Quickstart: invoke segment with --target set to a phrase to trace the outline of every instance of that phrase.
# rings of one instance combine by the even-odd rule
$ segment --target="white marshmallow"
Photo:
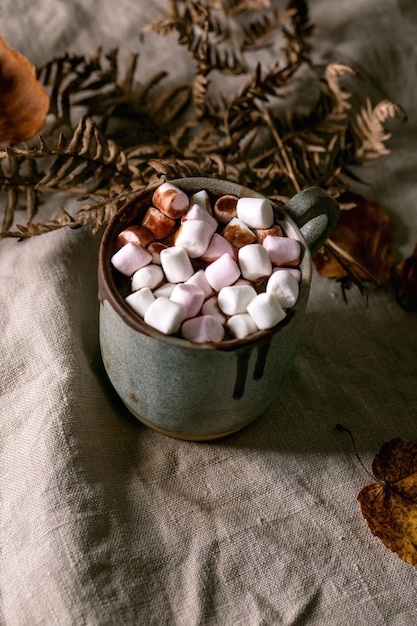
[[[291,273],[297,281],[299,284],[301,280],[301,272],[299,268],[295,267],[273,267],[273,273],[277,272],[278,271],[287,271]]]
[[[183,282],[189,279],[194,272],[191,262],[184,248],[176,246],[172,246],[161,250],[160,255],[161,264],[168,282],[176,283]]]
[[[299,293],[299,284],[297,280],[291,272],[281,268],[280,270],[273,272],[269,278],[266,287],[266,293],[272,294],[283,308],[291,308],[296,304]]]
[[[249,280],[255,281],[270,275],[272,272],[272,264],[267,251],[261,244],[250,244],[239,249],[238,257],[238,261],[243,277]]]
[[[229,316],[230,316],[240,313],[245,313],[250,302],[257,294],[256,290],[252,286],[245,284],[240,284],[238,285],[233,285],[222,288],[218,295],[218,304],[222,312]]]
[[[242,339],[258,331],[258,328],[251,316],[247,313],[241,313],[230,317],[227,322],[226,326],[234,338],[238,339]]]
[[[237,248],[240,248],[256,241],[256,234],[241,220],[236,217],[231,219],[229,223],[225,227],[222,232],[222,236],[234,246]]]
[[[256,229],[270,228],[274,222],[274,214],[272,206],[269,200],[255,197],[249,198],[239,198],[236,209],[237,209],[237,217],[251,228]]]
[[[213,235],[214,231],[211,225],[202,220],[185,220],[181,225],[177,232],[175,239],[175,246],[184,248],[190,258],[196,258],[202,256],[205,252]]]
[[[207,191],[203,189],[202,191],[197,192],[190,197],[190,204],[197,204],[207,211],[212,216],[212,211],[210,203],[209,195]]]
[[[298,241],[289,237],[283,237],[267,236],[264,240],[262,244],[268,252],[272,263],[276,266],[294,265],[299,263],[301,252],[301,247]]]
[[[206,250],[201,256],[201,260],[210,264],[224,254],[229,254],[232,258],[237,259],[237,249],[228,241],[224,237],[217,233],[214,233]]]
[[[164,297],[155,298],[154,302],[148,307],[145,313],[144,320],[148,325],[163,333],[168,335],[176,333],[180,330],[181,325],[185,318],[186,314],[186,308],[182,305],[172,301],[169,299]]]
[[[127,276],[131,276],[140,268],[148,264],[152,261],[152,255],[141,246],[131,243],[127,243],[114,254],[111,258],[112,265],[120,272]]]
[[[218,226],[217,220],[198,204],[193,203],[185,215],[181,218],[181,222],[189,220],[198,220],[205,221],[212,229],[213,233],[215,232]]]
[[[263,292],[257,295],[248,305],[247,310],[250,315],[259,329],[264,330],[272,328],[286,317],[286,313],[272,294]]]
[[[201,308],[205,298],[203,290],[197,286],[192,284],[178,283],[172,291],[170,298],[171,301],[176,302],[182,305],[186,308],[186,319],[197,316]]]
[[[152,292],[147,286],[143,288],[128,295],[125,299],[126,303],[137,313],[143,318],[144,318],[146,312],[149,307],[153,302],[155,298]]]
[[[224,254],[218,259],[206,267],[205,272],[206,278],[209,284],[217,291],[226,286],[233,284],[240,276],[240,268],[230,255]]]
[[[171,283],[167,282],[162,285],[153,291],[153,295],[156,297],[163,297],[170,298],[172,292],[176,285],[176,283]]]
[[[226,321],[226,317],[221,311],[218,304],[218,296],[213,296],[204,302],[201,311],[202,315],[210,315],[214,317],[223,325],[224,325]]]
[[[199,343],[214,342],[218,342],[223,340],[225,333],[223,325],[214,317],[210,315],[202,315],[185,321],[182,325],[181,330],[182,337],[191,341]]]
[[[182,216],[189,209],[189,199],[185,192],[184,192],[177,187],[170,183],[166,182],[161,184],[155,191],[153,195],[153,203],[155,207],[161,210],[164,214],[173,219],[176,219]]]
[[[204,291],[205,298],[209,298],[213,294],[213,290],[206,278],[205,272],[201,269],[194,273],[184,284],[192,284],[198,287]]]
[[[162,268],[158,265],[152,264],[148,265],[138,269],[132,276],[131,289],[132,291],[136,291],[145,287],[149,287],[151,290],[156,288],[162,283],[164,278],[164,274]]]

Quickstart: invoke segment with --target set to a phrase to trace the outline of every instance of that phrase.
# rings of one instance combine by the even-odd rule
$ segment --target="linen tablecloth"
[[[339,422],[353,431],[361,457],[368,468],[381,445],[395,436],[407,440],[417,437],[417,316],[400,308],[390,287],[369,287],[367,299],[354,288],[348,291],[346,304],[339,284],[315,273],[300,347],[293,368],[273,406],[249,427],[226,439],[201,444],[168,438],[141,425],[125,409],[107,381],[100,356],[98,338],[97,255],[100,238],[85,228],[55,232],[25,241],[0,240],[0,622],[7,626],[132,625],[231,626],[318,625],[413,625],[417,623],[417,570],[389,551],[369,531],[355,496],[370,479],[357,462],[348,436],[334,429]],[[410,255],[417,240],[417,86],[417,6],[413,0],[313,0],[309,12],[319,31],[314,43],[317,60],[348,62],[363,72],[373,92],[398,102],[408,113],[408,123],[396,126],[390,145],[392,153],[366,172],[367,186],[358,191],[380,204],[391,216],[395,231],[394,254],[398,259]],[[89,53],[94,46],[119,47],[122,55],[138,49],[150,73],[163,66],[181,73],[185,59],[172,60],[169,43],[155,36],[144,50],[139,41],[139,29],[162,13],[166,4],[135,1],[4,0],[0,8],[0,35],[38,66],[66,51]],[[43,211],[56,209],[52,197]]]

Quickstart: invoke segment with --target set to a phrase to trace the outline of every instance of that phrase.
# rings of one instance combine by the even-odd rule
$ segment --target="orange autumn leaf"
[[[362,512],[371,532],[381,540],[385,547],[394,552],[404,561],[413,565],[417,565],[417,440],[405,442],[397,438],[384,444],[374,459],[372,466],[372,474],[377,482],[366,485],[357,496]]]
[[[35,68],[26,58],[17,51],[9,47],[5,40],[0,35],[0,142],[12,144],[29,140],[37,134],[43,127],[49,108],[49,97],[36,78]]]
[[[332,232],[329,243],[333,242],[340,249],[346,252],[349,258],[354,259],[357,263],[353,267],[358,277],[365,280],[373,279],[380,283],[384,284],[389,282],[394,260],[392,253],[393,229],[389,215],[377,204],[359,195],[347,192],[340,200],[341,205],[346,204],[354,207],[340,211],[340,216],[335,228]],[[319,273],[328,278],[341,278],[346,274],[346,270],[329,250],[324,248],[314,256],[314,263]]]

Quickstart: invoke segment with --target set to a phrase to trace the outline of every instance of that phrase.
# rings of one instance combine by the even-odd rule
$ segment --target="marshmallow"
[[[223,325],[214,317],[210,315],[202,315],[185,321],[182,325],[181,332],[182,337],[191,341],[199,343],[214,342],[223,341],[225,333]]]
[[[224,254],[205,269],[206,278],[211,287],[217,291],[226,286],[233,284],[240,276],[240,268],[230,255]]]
[[[197,204],[207,211],[212,216],[212,210],[211,208],[209,196],[207,191],[203,189],[203,190],[197,192],[191,196],[190,201],[190,205]]]
[[[204,221],[211,226],[213,234],[215,232],[218,226],[217,220],[210,215],[204,208],[197,204],[193,204],[187,212],[181,219],[181,223],[188,220],[200,220]]]
[[[262,244],[268,252],[272,263],[277,266],[294,265],[298,265],[299,261],[300,261],[301,249],[300,243],[296,240],[288,237],[283,237],[267,236],[264,240]]]
[[[154,206],[162,211],[166,215],[171,218],[175,219],[179,218],[186,213],[189,207],[189,200],[187,194],[172,184],[167,182],[160,185],[154,192],[152,200]]]
[[[176,333],[180,330],[181,325],[185,318],[186,314],[186,308],[180,304],[172,301],[170,299],[163,297],[155,298],[155,299],[145,312],[144,321],[150,326],[163,333],[168,335]]]
[[[175,246],[184,248],[190,258],[197,258],[204,254],[209,244],[214,232],[211,225],[202,220],[186,220],[181,225],[177,232],[175,240]]]
[[[224,325],[226,321],[226,317],[221,311],[218,305],[218,296],[213,296],[204,302],[201,311],[202,315],[210,315],[214,317],[223,325]]]
[[[226,253],[230,255],[235,261],[237,258],[237,249],[228,241],[222,236],[217,233],[214,233],[206,250],[201,256],[201,260],[205,262],[210,263],[217,259],[221,256]]]
[[[161,250],[160,255],[161,264],[168,282],[176,283],[183,282],[190,278],[194,272],[191,262],[184,248],[173,246]]]
[[[259,244],[251,244],[239,249],[238,257],[238,261],[243,277],[249,280],[255,281],[270,275],[272,272],[272,265],[267,250]]]
[[[258,328],[251,316],[247,313],[241,313],[230,317],[225,325],[234,338],[238,339],[242,339],[258,331]]]
[[[297,301],[299,293],[299,285],[297,280],[291,272],[284,269],[280,269],[272,274],[268,280],[266,287],[266,293],[272,294],[283,308],[290,308],[294,306]]]
[[[236,209],[237,211],[237,217],[241,220],[250,228],[257,229],[270,228],[274,222],[274,213],[270,201],[264,198],[253,197],[247,198],[239,198]]]
[[[271,228],[257,229],[254,230],[257,239],[257,243],[262,244],[265,239],[268,235],[279,237],[284,236],[282,229],[278,224],[274,224]]]
[[[140,245],[145,248],[154,240],[152,233],[146,228],[140,225],[133,225],[120,232],[117,238],[117,243],[119,247],[123,246],[127,243],[133,243],[137,245]]]
[[[213,290],[206,278],[205,272],[202,269],[195,272],[184,284],[192,284],[198,287],[203,290],[206,299],[213,294]]]
[[[128,295],[125,299],[126,303],[137,313],[143,318],[144,318],[146,311],[153,302],[155,298],[152,292],[147,286],[143,288]]]
[[[233,218],[237,217],[237,213],[236,208],[238,200],[238,197],[233,195],[228,194],[219,197],[216,202],[214,206],[214,215],[219,223],[226,224]]]
[[[254,321],[257,327],[261,330],[269,329],[273,327],[285,318],[286,314],[282,307],[272,294],[263,292],[257,295],[249,304],[247,308],[247,311]]]
[[[171,293],[170,300],[182,305],[186,308],[186,319],[196,317],[200,311],[205,298],[204,291],[197,286],[192,284],[178,283]]]
[[[218,295],[218,305],[222,312],[229,316],[230,316],[240,313],[245,313],[250,302],[257,294],[256,290],[252,286],[245,284],[238,285],[234,285],[225,287],[221,289]]]
[[[148,245],[147,251],[151,253],[152,257],[152,262],[159,265],[161,264],[160,259],[160,254],[161,250],[166,248],[168,247],[167,245],[160,242],[155,241]]]
[[[171,283],[167,282],[162,285],[153,291],[153,295],[156,297],[163,297],[170,298],[172,292],[176,285],[176,283]]]
[[[149,287],[150,289],[154,289],[162,283],[164,279],[164,274],[162,269],[159,265],[151,264],[147,265],[147,266],[140,268],[134,273],[132,277],[131,288],[132,291],[136,291],[145,287]]]
[[[256,236],[254,232],[242,221],[237,218],[232,218],[230,222],[226,225],[222,232],[222,236],[234,246],[240,248],[256,241]]]
[[[116,269],[126,276],[131,276],[140,268],[148,264],[152,261],[152,255],[145,249],[133,243],[127,243],[114,254],[111,258],[111,262]]]
[[[287,267],[283,268],[279,267],[274,267],[273,269],[273,273],[279,271],[283,270],[287,271],[292,274],[297,281],[299,284],[301,280],[301,272],[299,268],[293,267]]]
[[[153,235],[155,239],[159,240],[164,239],[173,231],[176,226],[176,222],[155,207],[149,207],[142,220],[142,226],[148,229]]]

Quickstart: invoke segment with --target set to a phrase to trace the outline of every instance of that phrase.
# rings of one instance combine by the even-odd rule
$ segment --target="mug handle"
[[[318,187],[310,187],[298,193],[291,198],[284,207],[284,209],[297,225],[305,239],[309,247],[312,254],[318,251],[325,242],[338,221],[340,210],[339,205],[335,199],[330,196],[324,191]]]

